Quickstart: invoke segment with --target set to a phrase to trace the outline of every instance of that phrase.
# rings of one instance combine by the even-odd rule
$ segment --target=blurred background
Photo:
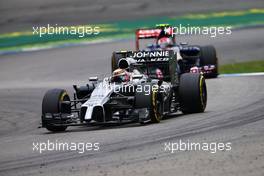
[[[262,26],[264,23],[264,2],[261,0],[219,0],[215,1],[207,0],[161,0],[135,0],[131,1],[115,0],[98,0],[94,1],[88,0],[78,0],[74,1],[68,0],[56,0],[58,1],[48,0],[44,1],[40,0],[0,0],[0,53],[7,53],[17,51],[26,50],[33,47],[36,49],[58,46],[64,46],[68,44],[85,43],[98,40],[105,40],[133,38],[134,30],[139,27],[152,27],[158,23],[169,23],[173,25],[184,24],[182,25],[201,26],[220,25],[225,26],[229,25],[237,28],[253,26]],[[41,26],[47,26],[47,24],[52,25],[65,26],[88,25],[96,25],[101,27],[101,33],[97,36],[87,36],[83,38],[72,35],[57,35],[40,37],[37,35],[32,35],[33,31],[32,27]]]
[[[95,23],[115,22],[117,20],[127,20],[140,19],[148,17],[175,16],[192,13],[200,13],[215,12],[228,11],[247,10],[253,8],[264,8],[264,2],[261,0],[219,0],[215,1],[207,0],[142,0],[133,0],[129,1],[119,0],[77,0],[73,1],[69,0],[22,0],[1,0],[0,5],[0,33],[21,31],[24,30],[31,30],[33,25],[34,26],[50,24],[71,25],[79,25]]]

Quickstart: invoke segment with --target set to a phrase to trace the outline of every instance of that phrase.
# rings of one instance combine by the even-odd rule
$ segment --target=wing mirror
[[[89,81],[94,82],[98,81],[98,77],[89,77]]]
[[[188,46],[190,47],[184,47],[180,50],[180,54],[186,57],[194,57],[199,56],[200,52],[200,49],[198,47],[192,46],[193,47]]]
[[[186,42],[180,42],[180,45],[188,45],[188,43]]]
[[[132,79],[142,79],[143,77],[143,75],[132,75]]]

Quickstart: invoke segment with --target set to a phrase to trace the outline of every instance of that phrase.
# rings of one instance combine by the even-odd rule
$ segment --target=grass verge
[[[115,21],[110,23],[96,24],[85,24],[81,26],[67,26],[70,27],[82,27],[86,26],[93,27],[100,27],[100,31],[99,35],[84,35],[81,37],[77,32],[69,35],[62,33],[51,35],[42,35],[41,38],[38,34],[34,34],[33,29],[29,29],[26,31],[15,32],[4,34],[0,34],[0,54],[3,53],[15,51],[22,51],[30,49],[33,47],[36,51],[38,47],[42,48],[49,47],[54,47],[62,44],[67,45],[74,43],[86,41],[84,42],[89,42],[107,38],[113,39],[120,38],[125,35],[127,36],[126,38],[134,37],[135,29],[145,27],[154,27],[156,24],[165,23],[171,24],[172,26],[179,27],[179,24],[186,27],[188,26],[201,27],[215,27],[219,26],[226,27],[232,27],[232,30],[237,28],[254,26],[260,26],[264,25],[264,9],[250,9],[239,11],[227,11],[211,13],[199,13],[189,14],[181,16],[171,16],[151,17],[134,20],[128,20]],[[41,26],[45,28],[46,31],[47,26]],[[79,31],[84,34],[83,31]]]
[[[239,73],[247,73],[260,72],[264,72],[264,60],[258,60],[254,61],[244,62],[231,64],[221,65],[219,68],[219,70],[221,74]]]

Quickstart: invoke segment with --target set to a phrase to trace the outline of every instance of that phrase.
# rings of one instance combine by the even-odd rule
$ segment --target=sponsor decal
[[[140,62],[144,63],[142,62],[148,62],[146,61],[151,62],[163,62],[161,61],[165,62],[163,61],[169,61],[169,58],[167,57],[165,58],[157,58],[145,59],[147,58],[143,59],[144,58],[140,59],[136,59],[138,63],[142,63]]]
[[[152,51],[146,52],[148,51],[144,52],[137,52],[133,53],[133,56],[131,57],[136,58],[142,58],[151,57],[149,58],[158,57],[169,57],[169,51],[164,51],[164,50],[162,51]]]

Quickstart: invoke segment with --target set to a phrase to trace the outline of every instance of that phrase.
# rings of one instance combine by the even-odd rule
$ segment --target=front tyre
[[[181,75],[180,80],[179,92],[180,100],[181,111],[186,114],[187,113],[197,113],[204,112],[207,102],[207,92],[206,85],[204,77],[200,74],[192,73],[186,73]]]
[[[66,113],[69,114],[71,113],[71,106],[67,104],[63,104],[60,102],[65,101],[70,101],[70,98],[66,91],[63,89],[52,89],[48,91],[45,93],[42,103],[42,126],[46,128],[48,130],[54,132],[65,131],[67,127],[68,126],[57,126],[51,123],[44,118],[45,114],[49,113],[50,114]]]
[[[147,114],[147,119],[148,119],[153,123],[159,123],[160,121],[163,117],[163,110],[162,93],[158,91],[158,87],[156,84],[156,86],[150,83],[145,83],[147,84],[142,84],[142,91],[136,91],[135,96],[135,107],[136,109],[147,108],[148,113]]]

